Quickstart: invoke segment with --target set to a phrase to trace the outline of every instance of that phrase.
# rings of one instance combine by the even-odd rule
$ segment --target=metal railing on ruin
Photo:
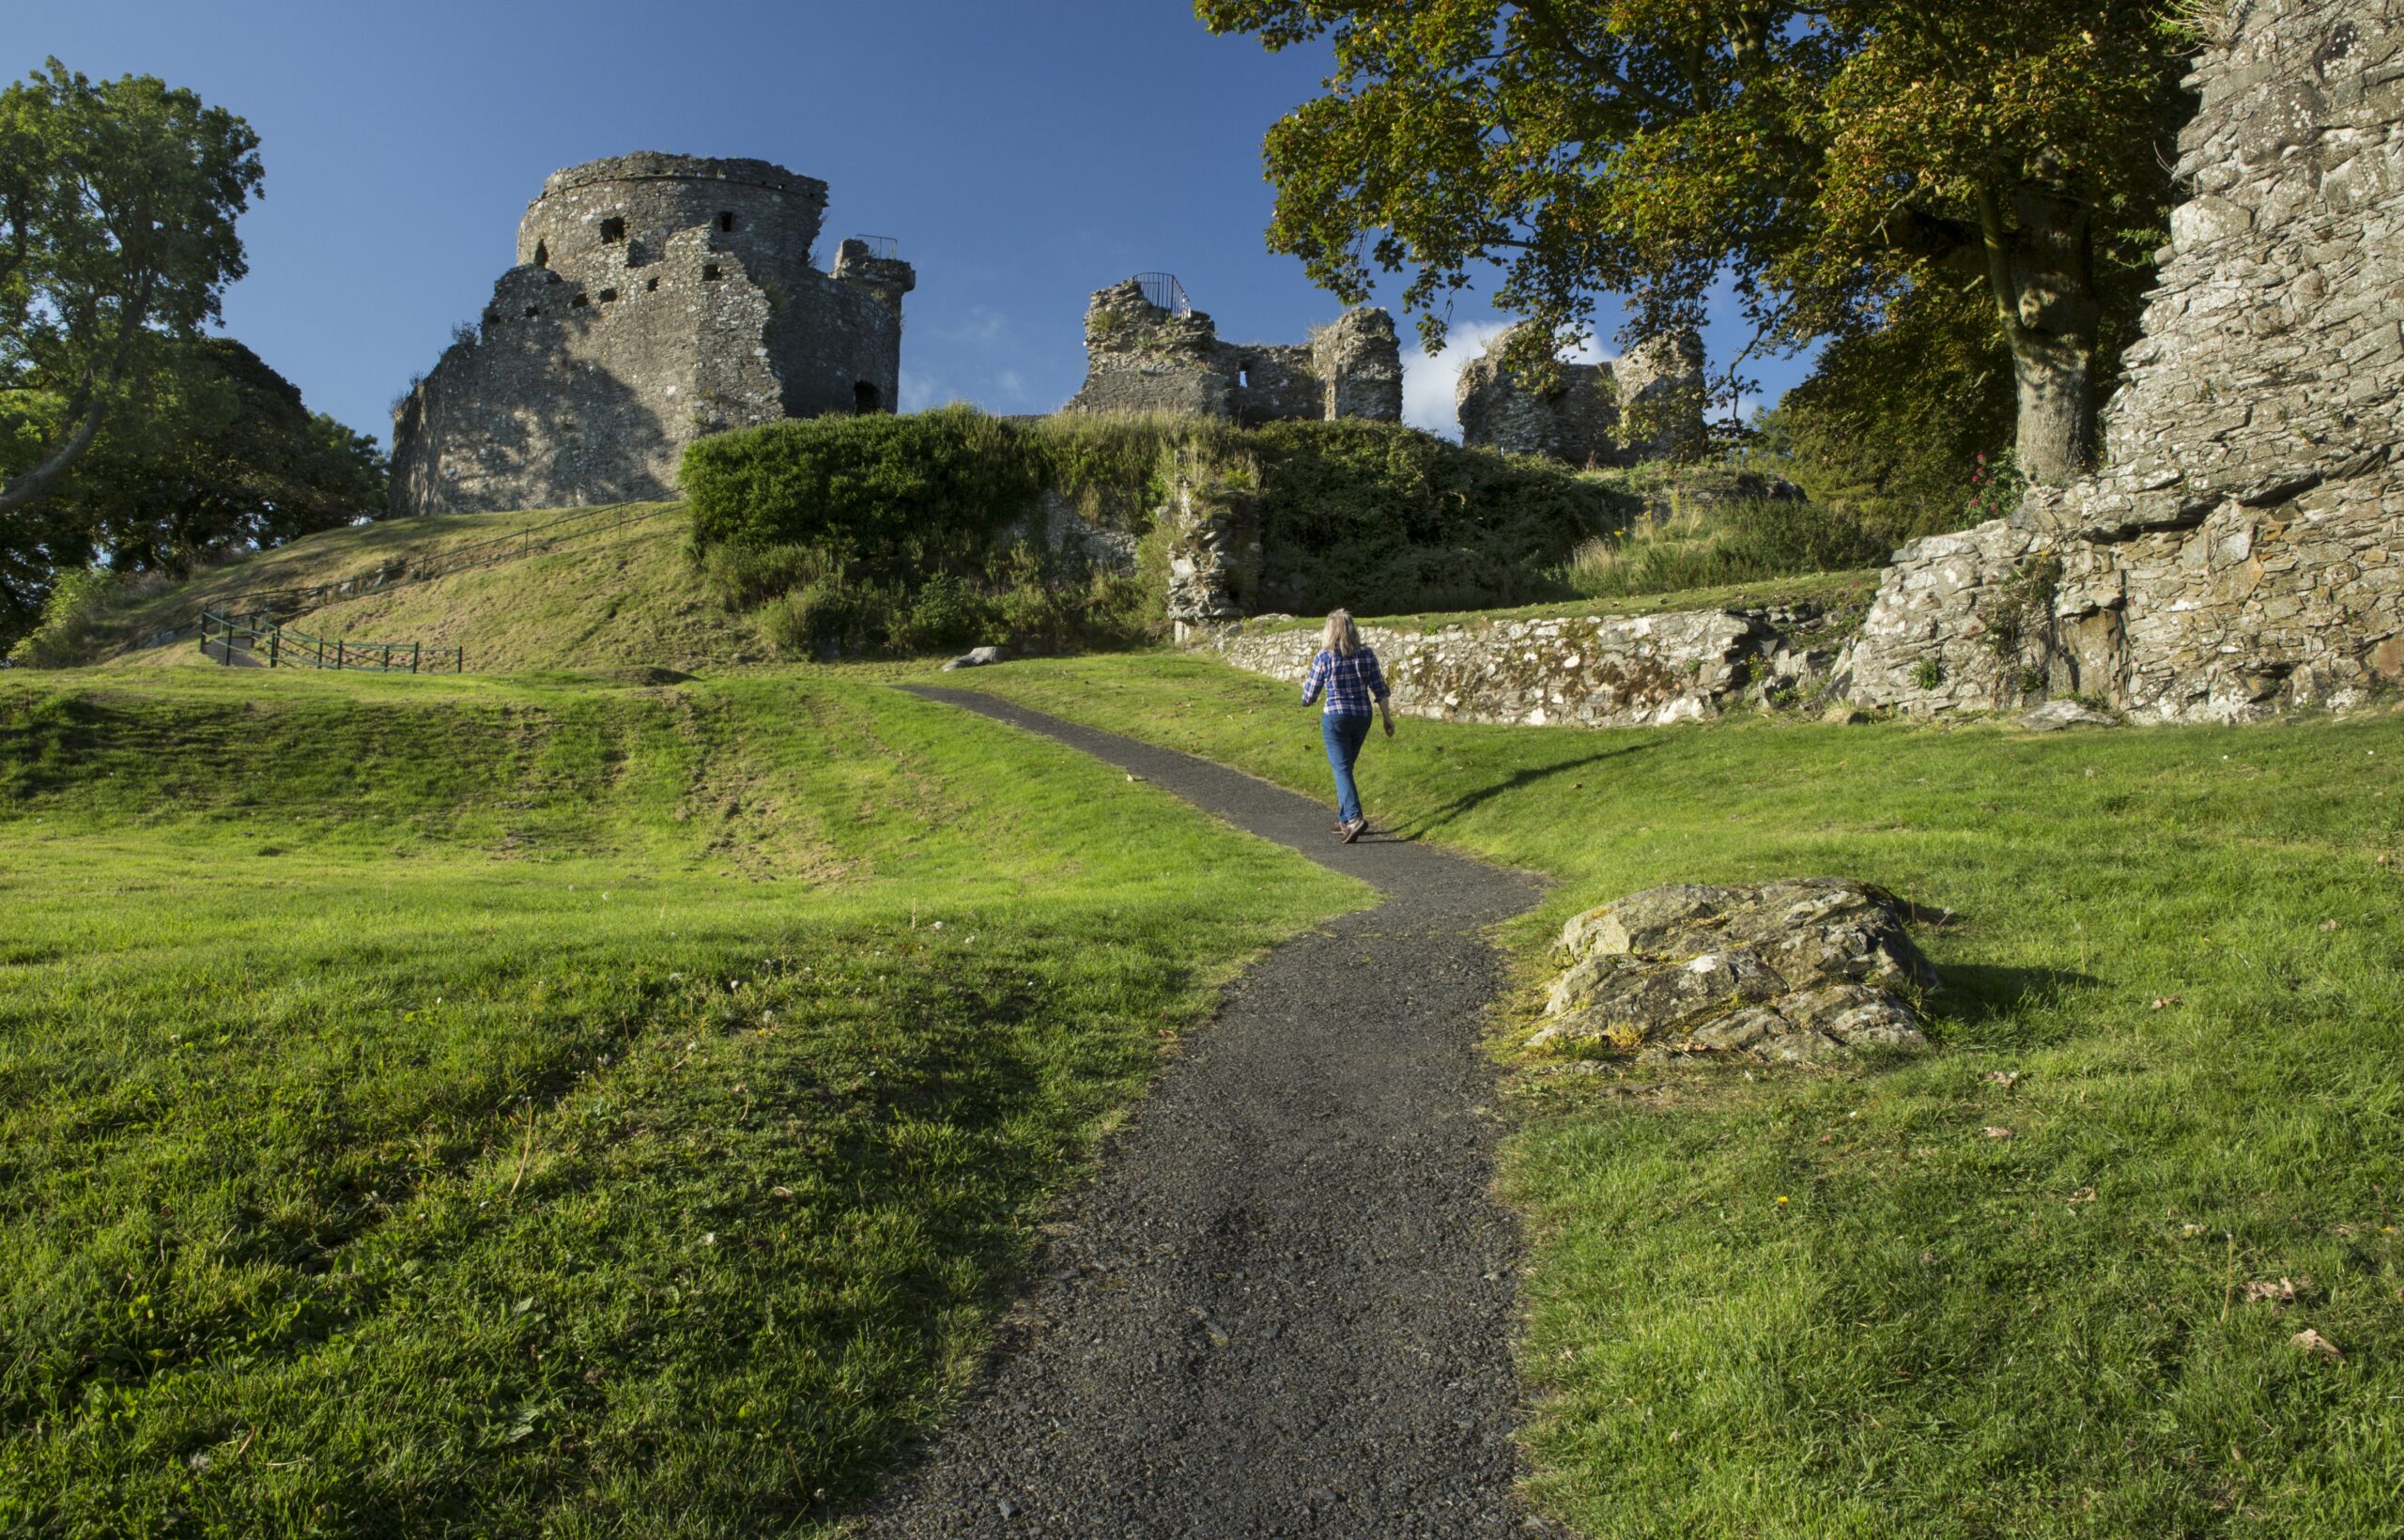
[[[880,260],[892,260],[898,257],[898,240],[894,238],[883,236],[856,235],[849,239],[866,247],[868,257]]]
[[[1191,316],[1194,307],[1189,295],[1175,274],[1163,272],[1143,272],[1135,275],[1135,279],[1148,301],[1157,308],[1181,316]]]
[[[423,673],[464,671],[463,647],[427,647],[418,642],[370,642],[303,635],[262,613],[244,615],[203,610],[200,647],[205,658],[229,667],[301,668],[357,671]]]

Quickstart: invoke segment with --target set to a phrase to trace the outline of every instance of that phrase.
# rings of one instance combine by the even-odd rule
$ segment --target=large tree
[[[183,574],[232,553],[273,547],[311,532],[378,516],[385,506],[385,462],[377,441],[305,407],[300,391],[236,339],[208,336],[173,345],[161,390],[135,422],[103,430],[50,495],[0,526],[0,646],[33,624],[57,575],[101,562],[113,574]]]
[[[2170,189],[2162,147],[2181,116],[2182,38],[2159,0],[1195,0],[1212,31],[1256,33],[1271,50],[1324,38],[1335,59],[1326,91],[1271,128],[1264,155],[1278,193],[1270,244],[1302,258],[1315,280],[1357,302],[1377,270],[1411,272],[1403,295],[1431,346],[1442,342],[1445,303],[1489,262],[1502,268],[1497,301],[1535,320],[1518,345],[1533,350],[1562,330],[1592,330],[1599,295],[1628,298],[1631,333],[1698,321],[1716,285],[1728,283],[1773,346],[1876,330],[1901,295],[1965,275],[1986,287],[2017,375],[2017,453],[2029,475],[2060,481],[2084,467],[2093,449],[2099,276],[2107,265],[2142,265],[2163,224]]]
[[[43,69],[0,92],[0,515],[20,509],[53,491],[105,428],[158,394],[183,342],[218,316],[222,289],[247,270],[234,223],[261,184],[256,135],[243,119],[146,75],[96,84],[52,58]]]

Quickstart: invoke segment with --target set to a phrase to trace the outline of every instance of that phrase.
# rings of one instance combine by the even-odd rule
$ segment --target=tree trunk
[[[0,516],[17,511],[48,494],[95,439],[104,415],[101,405],[95,402],[69,436],[39,464],[0,485]]]
[[[2091,242],[2087,209],[2068,197],[2045,191],[2024,190],[2011,198],[2011,223],[2008,227],[1996,199],[1980,197],[1990,283],[2014,363],[2017,390],[2016,456],[2021,472],[2036,483],[2059,485],[2088,470],[2095,448],[2095,416],[2091,372],[2100,306],[2093,285]]]

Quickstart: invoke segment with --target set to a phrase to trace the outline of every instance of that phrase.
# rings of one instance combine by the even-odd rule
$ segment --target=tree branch
[[[1576,63],[1589,76],[1611,85],[1618,92],[1664,116],[1673,117],[1685,115],[1686,107],[1637,83],[1604,59],[1578,46],[1572,39],[1553,0],[1518,0],[1518,8],[1544,35],[1556,51]]]

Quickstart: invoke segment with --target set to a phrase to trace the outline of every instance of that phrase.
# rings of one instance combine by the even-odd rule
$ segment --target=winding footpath
[[[1515,1502],[1517,1224],[1488,1194],[1499,1119],[1492,1073],[1476,1049],[1481,1011],[1500,985],[1499,962],[1481,931],[1536,901],[1533,880],[1407,841],[1334,842],[1328,807],[1203,760],[1066,722],[967,690],[915,691],[1054,738],[1142,777],[1222,818],[1378,886],[1384,901],[1280,946],[1242,978],[1110,1143],[1097,1176],[1068,1200],[1033,1284],[971,1399],[865,1525],[873,1536],[1036,1535],[1063,1537],[1447,1536],[1553,1533]]]

